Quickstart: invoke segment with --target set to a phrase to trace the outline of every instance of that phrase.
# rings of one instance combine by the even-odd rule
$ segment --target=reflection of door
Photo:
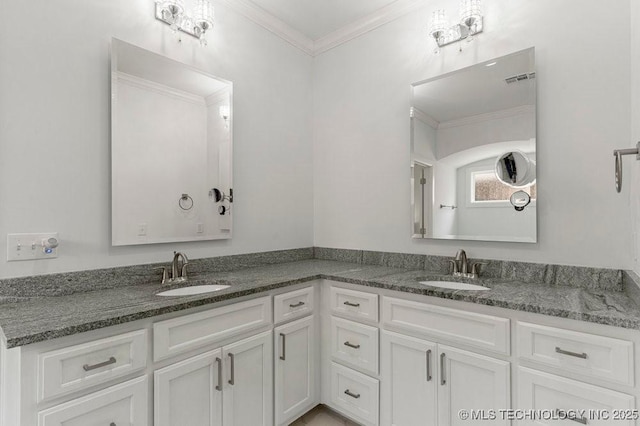
[[[413,195],[414,201],[414,235],[419,235],[423,237],[430,237],[433,235],[432,224],[433,185],[433,171],[432,166],[415,161],[413,167],[413,185],[414,191]]]

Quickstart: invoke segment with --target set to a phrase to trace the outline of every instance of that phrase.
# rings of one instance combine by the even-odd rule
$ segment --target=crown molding
[[[415,107],[410,107],[410,117],[415,118],[423,122],[433,128],[434,130],[438,128],[440,123],[432,117],[423,111]]]
[[[273,33],[310,56],[316,56],[334,48],[401,17],[417,8],[422,4],[424,0],[397,0],[390,4],[341,28],[314,41],[302,33],[253,3],[249,0],[218,0],[222,3]]]
[[[316,40],[314,46],[314,57],[369,32],[381,26],[397,19],[418,8],[423,3],[423,0],[397,0],[392,3],[335,31]]]
[[[471,116],[439,123],[438,129],[444,129],[480,123],[493,120],[512,117],[520,115],[535,114],[535,105],[524,105],[516,107],[472,116]]]
[[[155,82],[133,75],[118,71],[116,71],[118,82],[126,84],[130,86],[149,91],[178,100],[202,106],[206,105],[204,98],[200,96],[178,89]]]
[[[303,34],[258,6],[247,0],[218,0],[222,3],[239,13],[243,15],[255,23],[270,31],[284,40],[311,56],[314,56],[314,41]]]

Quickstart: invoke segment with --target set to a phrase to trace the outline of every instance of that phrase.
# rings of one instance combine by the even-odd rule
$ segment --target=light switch
[[[7,261],[37,260],[54,258],[58,258],[58,233],[34,233],[30,234],[7,234]]]
[[[138,225],[138,236],[146,236],[147,234],[147,225],[146,223],[142,223]]]

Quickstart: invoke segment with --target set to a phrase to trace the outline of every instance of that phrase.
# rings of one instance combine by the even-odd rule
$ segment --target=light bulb
[[[470,29],[475,25],[477,25],[477,23],[482,17],[482,7],[481,0],[461,0],[460,7],[460,23]]]

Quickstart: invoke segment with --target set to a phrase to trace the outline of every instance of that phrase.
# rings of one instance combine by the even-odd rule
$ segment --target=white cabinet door
[[[147,410],[148,392],[148,384],[147,377],[141,377],[51,408],[38,413],[38,426],[124,426],[148,426]]]
[[[315,362],[316,342],[314,322],[314,317],[312,316],[275,328],[274,343],[276,357],[275,362],[275,421],[277,425],[283,425],[305,413],[316,404],[316,375]]]
[[[272,332],[268,331],[227,346],[223,347],[223,356],[226,372],[223,400],[223,426],[269,426],[273,424],[273,355]]]
[[[383,331],[381,343],[381,425],[408,426],[437,424],[437,354],[437,344],[387,331]]]
[[[222,421],[222,351],[218,349],[186,360],[155,371],[154,376],[154,426],[220,426]]]
[[[496,420],[476,419],[461,419],[459,413],[463,410],[497,410],[510,408],[510,363],[443,345],[438,345],[438,364],[439,368],[438,387],[438,408],[439,426],[472,426],[509,425],[508,420],[504,420],[498,415]]]

